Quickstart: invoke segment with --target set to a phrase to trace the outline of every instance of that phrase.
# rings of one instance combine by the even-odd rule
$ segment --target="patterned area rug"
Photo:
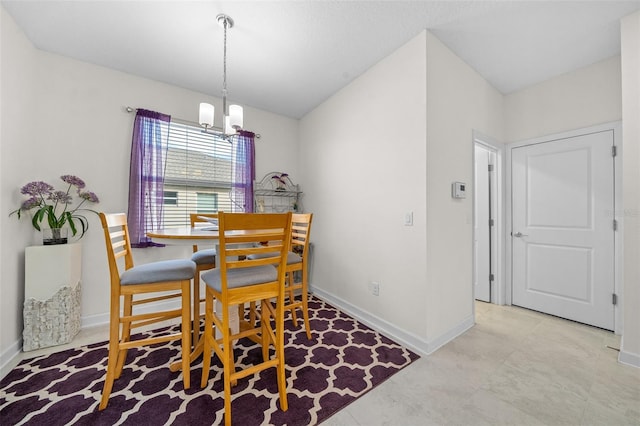
[[[202,390],[199,385],[202,367],[201,358],[191,366],[191,389],[184,391],[181,373],[171,373],[167,365],[181,356],[177,341],[148,348],[130,350],[122,375],[115,383],[107,409],[97,412],[107,360],[107,343],[100,343],[23,361],[0,382],[0,425],[114,425],[118,424],[145,425],[179,424],[184,425],[215,425],[223,423],[222,368],[214,354],[208,386]],[[269,369],[238,381],[238,385],[232,389],[232,421],[238,425],[312,425],[320,423],[418,358],[416,354],[390,340],[317,298],[311,297],[309,304],[313,339],[308,341],[303,326],[294,329],[289,317],[286,322],[285,351],[289,410],[285,412],[279,411],[275,369]],[[260,346],[246,339],[236,343],[234,350],[237,365],[248,365],[261,358]],[[164,332],[166,328],[148,333]]]

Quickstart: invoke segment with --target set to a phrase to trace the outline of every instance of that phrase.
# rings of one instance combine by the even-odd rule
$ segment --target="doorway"
[[[501,273],[502,257],[501,233],[502,225],[502,148],[492,139],[474,131],[473,141],[474,145],[474,236],[473,245],[474,273],[473,277],[474,291],[474,299],[486,302],[504,304],[504,297],[501,282],[503,274]]]

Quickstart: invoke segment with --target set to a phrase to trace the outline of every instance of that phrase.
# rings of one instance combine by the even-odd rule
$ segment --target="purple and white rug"
[[[115,383],[107,408],[100,413],[97,408],[101,394],[107,359],[107,342],[100,343],[23,361],[0,382],[0,425],[112,425],[119,424],[142,425],[217,425],[223,422],[222,368],[214,354],[207,388],[199,387],[202,367],[201,359],[193,363],[191,371],[191,389],[184,391],[181,373],[170,373],[168,365],[180,357],[179,343],[175,341],[150,347],[130,350],[122,375]],[[240,380],[232,390],[232,421],[238,425],[312,425],[320,423],[418,358],[416,354],[390,340],[317,298],[311,297],[309,303],[313,339],[308,340],[302,325],[294,329],[289,317],[285,323],[288,331],[285,336],[287,388],[289,409],[285,413],[279,410],[275,368]],[[249,365],[261,358],[260,346],[246,339],[235,344],[236,365]]]

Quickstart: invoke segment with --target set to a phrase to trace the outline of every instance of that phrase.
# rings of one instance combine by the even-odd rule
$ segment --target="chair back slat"
[[[126,270],[134,266],[126,216],[124,213],[119,213],[107,214],[100,212],[100,217],[104,232],[112,285],[119,285],[119,279],[122,269]],[[124,257],[124,266],[117,261]]]
[[[280,269],[278,276],[282,278],[282,285],[284,285],[284,279],[287,253],[290,246],[291,213],[229,213],[219,212],[218,216],[219,222],[219,267],[224,278],[228,269],[237,269],[268,265],[272,265]],[[256,259],[246,259],[248,255],[266,253],[277,254],[277,256],[263,257]],[[269,245],[263,245],[264,241],[269,241]],[[227,281],[223,278],[223,282]]]
[[[303,214],[300,213],[292,215],[292,221],[291,242],[292,248],[297,247],[302,250],[305,255],[308,248],[310,231],[313,215],[312,213],[307,213]]]

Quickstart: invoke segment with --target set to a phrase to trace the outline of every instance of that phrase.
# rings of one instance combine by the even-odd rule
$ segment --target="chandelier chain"
[[[223,114],[225,115],[227,114],[226,107],[227,85],[227,35],[228,21],[226,17],[225,17],[223,22],[224,34],[223,60],[223,88],[222,92],[223,96]]]
[[[223,61],[223,88],[226,93],[227,85],[226,81],[227,73],[227,22],[225,19],[224,26],[224,40]]]

